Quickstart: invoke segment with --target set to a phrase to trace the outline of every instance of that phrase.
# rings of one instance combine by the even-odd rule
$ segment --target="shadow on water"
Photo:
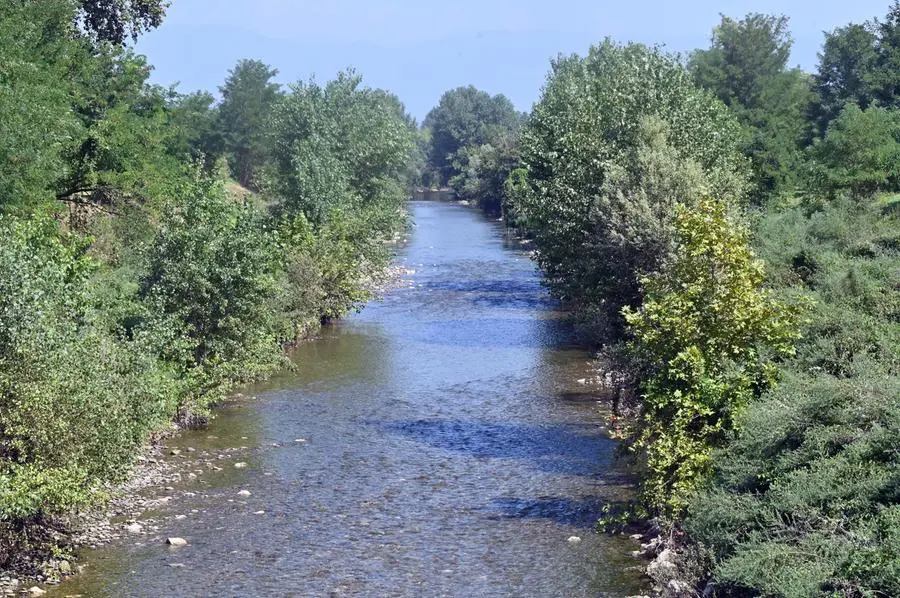
[[[488,518],[501,519],[533,519],[548,520],[555,523],[587,529],[595,529],[598,519],[598,515],[609,502],[605,497],[593,496],[577,499],[569,497],[546,496],[532,499],[505,497],[493,499],[490,510],[493,514]]]
[[[615,456],[615,442],[598,434],[595,426],[576,424],[535,425],[529,424],[495,423],[454,420],[419,420],[385,422],[366,422],[386,432],[396,434],[437,449],[465,454],[472,457],[520,460],[528,466],[544,472],[583,476],[609,475]]]

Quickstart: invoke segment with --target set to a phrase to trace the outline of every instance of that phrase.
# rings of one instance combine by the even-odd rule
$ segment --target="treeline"
[[[642,480],[639,501],[623,513],[604,516],[605,526],[637,516],[657,521],[669,551],[649,571],[668,595],[759,596],[900,596],[900,125],[900,2],[893,2],[884,18],[840,28],[826,35],[817,72],[810,74],[788,66],[792,42],[785,17],[751,14],[740,20],[724,17],[713,32],[711,46],[681,57],[641,45],[602,42],[583,56],[562,56],[554,60],[541,98],[523,124],[504,128],[508,146],[481,139],[449,145],[435,131],[477,130],[472,114],[452,111],[459,90],[448,93],[425,123],[433,167],[464,193],[482,194],[533,239],[549,290],[569,304],[586,335],[600,347],[612,381],[633,395],[633,409],[617,428]],[[467,97],[490,97],[468,89]],[[482,119],[487,130],[498,121]]]
[[[0,283],[0,567],[22,556],[27,526],[90,504],[101,496],[107,484],[120,478],[150,434],[177,418],[189,424],[203,421],[210,407],[235,385],[283,366],[282,349],[329,318],[340,316],[365,301],[390,256],[386,244],[405,228],[417,127],[394,95],[363,86],[359,77],[348,70],[325,84],[304,81],[285,89],[272,81],[276,71],[257,61],[238,62],[221,88],[221,103],[205,92],[183,94],[147,83],[151,67],[128,47],[128,38],[161,23],[165,3],[151,1],[93,2],[0,0]]]

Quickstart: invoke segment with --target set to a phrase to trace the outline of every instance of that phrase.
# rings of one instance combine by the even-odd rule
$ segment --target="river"
[[[86,572],[54,589],[51,596],[178,597],[216,596],[539,597],[625,596],[640,593],[644,587],[632,539],[596,534],[593,528],[603,502],[628,496],[628,475],[614,460],[615,444],[602,433],[597,390],[578,381],[590,375],[590,355],[572,344],[570,330],[541,285],[533,263],[497,223],[487,221],[474,210],[452,204],[413,201],[410,205],[416,226],[397,260],[409,272],[400,286],[344,321],[324,328],[320,339],[302,344],[290,355],[298,367],[244,393],[257,398],[223,406],[207,430],[184,433],[169,444],[222,469],[199,466],[197,475],[167,490],[173,499],[152,514],[160,527],[155,534],[131,538],[85,553]],[[171,535],[186,538],[187,547],[171,548],[162,541]],[[247,468],[235,469],[235,460],[246,462]]]

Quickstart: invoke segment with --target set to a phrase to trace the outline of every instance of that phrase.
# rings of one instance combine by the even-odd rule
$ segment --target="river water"
[[[578,381],[590,375],[589,355],[572,344],[570,330],[546,294],[532,262],[498,224],[484,220],[476,211],[452,204],[412,202],[415,230],[397,260],[409,271],[401,285],[360,313],[324,330],[320,339],[303,344],[291,354],[297,368],[244,392],[258,398],[224,406],[207,430],[186,433],[171,442],[196,458],[199,475],[165,491],[173,499],[152,514],[160,529],[86,554],[87,571],[55,589],[51,596],[178,597],[212,596],[535,597],[625,596],[642,592],[641,563],[629,555],[637,542],[593,532],[602,503],[628,496],[628,475],[614,460],[614,443],[602,434],[598,391]],[[163,540],[171,535],[186,538],[189,546],[170,549]]]

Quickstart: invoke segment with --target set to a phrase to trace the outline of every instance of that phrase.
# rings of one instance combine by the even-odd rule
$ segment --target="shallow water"
[[[602,434],[597,391],[577,381],[589,375],[589,355],[572,345],[570,333],[526,254],[505,238],[503,229],[468,209],[451,204],[412,202],[416,228],[398,260],[410,271],[402,285],[358,314],[324,330],[321,339],[303,344],[291,355],[298,368],[245,392],[259,398],[224,407],[208,430],[186,433],[171,443],[217,461],[222,471],[208,470],[168,492],[174,499],[157,513],[159,532],[87,553],[87,573],[61,585],[51,596],[461,596],[572,597],[640,594],[644,583],[629,552],[638,547],[631,539],[598,535],[592,531],[602,503],[628,494],[628,475],[614,461],[614,443]],[[161,540],[169,535],[187,538],[187,548],[168,548]],[[236,460],[248,462],[245,470],[232,467]],[[582,538],[580,544],[566,541],[573,534]]]

